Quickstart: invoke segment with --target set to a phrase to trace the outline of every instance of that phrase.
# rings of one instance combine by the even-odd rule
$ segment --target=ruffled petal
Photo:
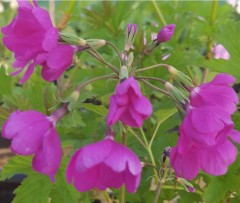
[[[53,128],[46,133],[45,133],[41,150],[37,152],[33,159],[32,165],[34,170],[45,174],[50,176],[51,179],[54,183],[54,176],[56,173],[60,165],[62,156],[62,150],[60,141],[57,133],[55,129],[56,128]]]

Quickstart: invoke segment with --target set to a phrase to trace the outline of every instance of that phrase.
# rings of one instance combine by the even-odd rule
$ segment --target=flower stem
[[[153,203],[157,203],[159,198],[162,187],[162,183],[163,182],[159,181],[156,191],[155,196],[153,202]]]
[[[116,46],[112,43],[108,41],[106,41],[106,44],[110,45],[115,51],[117,54],[120,61],[120,67],[122,64],[122,58],[120,53]]]
[[[164,84],[168,81],[166,81],[165,80],[158,78],[154,77],[142,76],[135,76],[136,79],[140,79],[153,80],[160,82]]]
[[[105,75],[96,77],[89,80],[83,83],[76,87],[75,91],[79,91],[84,87],[89,84],[90,84],[99,80],[103,80],[112,78],[113,79],[118,79],[118,77],[114,74],[108,74],[110,75]]]
[[[153,5],[160,19],[160,20],[165,27],[166,23],[166,22],[160,9],[156,2],[156,0],[152,0]]]
[[[165,67],[167,70],[170,66],[167,64],[158,64],[151,66],[139,69],[135,70],[130,74],[133,75],[137,73],[152,69],[160,67]]]
[[[160,92],[161,93],[167,95],[165,96],[170,96],[170,94],[166,91],[159,88],[155,86],[143,79],[138,79],[141,81],[152,88],[153,89]]]
[[[88,44],[86,45],[91,49],[87,51],[89,52],[87,53],[92,53],[91,55],[101,62],[102,63],[106,65],[107,66],[112,69],[112,71],[116,73],[117,74],[119,74],[119,70],[113,65],[104,60],[100,54],[91,46]]]
[[[149,147],[149,145],[145,134],[142,128],[140,128],[141,133],[144,140],[145,144],[147,147],[146,149],[150,158],[151,162],[154,167],[155,180],[157,184],[158,183],[158,179],[159,179],[158,173],[156,169],[156,164],[152,151]]]

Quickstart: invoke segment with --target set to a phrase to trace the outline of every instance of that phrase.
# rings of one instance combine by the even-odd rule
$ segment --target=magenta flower
[[[137,156],[131,150],[124,146],[114,141],[112,137],[108,136],[103,140],[86,146],[82,148],[77,150],[72,157],[67,167],[66,175],[67,181],[70,185],[72,181],[76,189],[81,192],[84,192],[94,188],[101,190],[105,190],[107,188],[120,188],[124,183],[129,193],[133,193],[136,191],[138,186],[140,182],[142,166]]]
[[[205,83],[199,86],[194,88],[191,92],[190,98],[190,102],[191,106],[198,107],[209,105],[217,106],[225,111],[230,114],[233,114],[236,110],[236,105],[239,101],[238,97],[236,93],[230,85],[230,84],[234,83],[235,79],[235,78],[230,75],[223,73],[215,76],[215,77],[211,82]]]
[[[214,53],[214,58],[217,59],[223,59],[228,60],[230,59],[230,55],[228,51],[225,49],[223,45],[219,44],[217,45],[215,45],[212,49],[213,55]]]
[[[171,164],[177,176],[190,180],[196,177],[201,169],[205,172],[212,175],[216,176],[225,174],[229,165],[231,165],[235,161],[237,153],[237,149],[227,138],[223,139],[218,139],[218,141],[215,145],[210,147],[206,146],[198,146],[197,143],[191,142],[181,129],[180,137],[177,146],[171,149],[170,160]],[[240,133],[234,130],[228,131],[227,135],[232,139],[240,144]]]
[[[48,117],[39,112],[30,110],[22,112],[18,110],[12,113],[4,124],[2,130],[2,137],[12,140],[11,145],[11,149],[14,153],[25,156],[34,154],[32,165],[34,170],[50,176],[51,180],[54,181],[54,177],[60,164],[62,155],[61,144],[57,133],[55,127],[55,122],[54,117]]]
[[[10,24],[2,28],[1,30],[4,35],[3,39],[3,43],[8,49],[14,53],[15,58],[15,62],[13,64],[13,68],[19,69],[11,74],[15,75],[23,71],[25,67],[27,67],[25,72],[23,76],[20,81],[20,83],[24,83],[32,74],[34,70],[35,65],[40,65],[44,67],[42,73],[44,80],[51,81],[55,80],[72,64],[73,56],[75,52],[75,47],[68,45],[63,45],[58,43],[59,33],[55,26],[54,28],[49,15],[47,11],[39,7],[36,1],[33,1],[34,5],[27,1],[21,1],[19,0],[18,3],[19,6],[17,15]]]
[[[142,94],[138,84],[134,77],[129,77],[122,82],[117,85],[116,89],[115,94],[111,96],[109,110],[107,118],[107,123],[110,127],[111,126],[117,122],[119,120],[128,125],[132,127],[140,127],[143,125],[143,121],[149,117],[152,113],[152,106],[149,100],[145,97]]]
[[[219,137],[219,133],[228,129],[230,130],[232,128],[233,124],[230,115],[223,110],[217,107],[213,106],[204,106],[200,108],[189,106],[188,109],[187,113],[183,121],[182,126],[182,130],[191,141],[195,143],[198,143],[198,145],[202,145],[211,146],[216,144],[217,140]]]
[[[156,37],[155,41],[157,41],[157,45],[163,42],[169,41],[172,37],[173,36],[176,25],[174,24],[171,24],[167,25],[163,27],[162,28],[158,33],[157,37]]]

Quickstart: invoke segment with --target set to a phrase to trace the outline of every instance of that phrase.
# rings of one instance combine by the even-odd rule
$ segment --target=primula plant
[[[26,175],[21,184],[15,191],[14,203],[52,203],[109,202],[129,203],[186,202],[240,202],[240,168],[238,154],[240,141],[239,124],[238,99],[240,72],[240,20],[237,1],[220,2],[216,0],[199,2],[163,1],[129,2],[116,1],[91,2],[69,1],[57,2],[17,0],[17,8],[13,8],[6,2],[1,3],[3,9],[0,14],[2,44],[0,44],[0,94],[1,104],[0,108],[1,136],[11,141],[10,149],[15,154],[4,167],[0,174],[0,180],[6,180],[17,174]]]

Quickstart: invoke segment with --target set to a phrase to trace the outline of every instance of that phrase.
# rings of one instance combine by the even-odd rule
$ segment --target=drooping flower
[[[233,77],[227,74],[218,74],[211,82],[203,84],[198,87],[193,88],[190,92],[190,101],[186,108],[186,114],[180,129],[180,136],[177,145],[173,147],[170,156],[170,160],[171,164],[174,169],[177,176],[191,180],[195,177],[201,169],[207,173],[214,175],[222,175],[226,173],[228,166],[232,164],[235,160],[237,153],[236,147],[232,144],[230,140],[240,143],[240,133],[233,129],[233,123],[231,119],[231,114],[233,114],[236,109],[236,105],[238,102],[238,96],[230,86],[235,80]]]
[[[158,33],[156,38],[155,41],[157,41],[157,45],[163,42],[169,41],[172,37],[173,36],[176,25],[174,24],[170,24],[168,25],[167,25],[163,27],[162,28]]]
[[[12,73],[12,75],[15,75],[23,71],[25,67],[27,67],[25,72],[23,76],[20,81],[20,83],[24,83],[32,74],[36,65],[40,65],[44,67],[42,74],[45,80],[50,81],[56,80],[72,63],[74,52],[75,54],[75,47],[68,45],[63,45],[58,42],[59,34],[58,30],[54,27],[52,23],[49,15],[47,11],[39,7],[36,1],[33,1],[33,4],[27,1],[21,1],[19,0],[18,3],[19,6],[17,15],[10,24],[2,28],[1,30],[4,35],[3,39],[3,43],[8,49],[14,53],[15,61],[12,66],[17,69],[19,69]],[[63,55],[65,60],[63,64],[63,62]]]
[[[56,121],[54,117],[48,117],[39,112],[30,110],[24,111],[17,110],[11,114],[7,120],[4,124],[2,130],[2,137],[12,140],[11,145],[11,149],[14,153],[25,156],[26,155],[34,155],[32,166],[35,171],[40,172],[44,174],[49,175],[51,180],[54,181],[54,177],[60,164],[62,156],[62,152],[61,145],[58,135],[55,128],[55,123]]]
[[[110,127],[118,121],[122,121],[123,123],[132,127],[140,127],[143,125],[143,121],[149,117],[152,113],[152,106],[149,100],[144,96],[142,94],[138,84],[134,77],[129,77],[122,82],[117,85],[115,92],[115,94],[111,96],[109,110],[107,118],[107,123]]]
[[[233,125],[230,115],[223,110],[217,107],[213,106],[205,106],[197,108],[196,107],[188,106],[188,110],[181,126],[183,131],[189,139],[193,142],[197,143],[200,145],[205,145],[210,146],[215,145],[217,141],[216,140],[218,137],[220,132],[222,131],[226,131],[227,129],[231,129]]]
[[[128,192],[133,193],[136,191],[138,186],[140,182],[141,174],[141,170],[142,170],[140,161],[136,155],[131,150],[124,146],[114,141],[112,137],[108,136],[104,140],[85,146],[82,148],[77,150],[72,157],[67,167],[66,175],[67,181],[70,185],[73,181],[75,187],[78,191],[83,192],[96,188],[100,190],[104,190],[107,188],[118,188],[125,184]]]
[[[230,59],[230,55],[226,49],[225,49],[223,45],[219,44],[217,45],[215,45],[212,49],[213,55],[214,53],[214,58],[217,59],[223,59],[228,60]]]
[[[228,138],[222,139],[222,138],[217,140],[217,143],[213,146],[198,146],[198,144],[190,141],[185,133],[181,129],[178,144],[172,148],[170,156],[170,161],[173,168],[177,176],[190,180],[196,177],[201,169],[205,172],[212,175],[216,176],[226,174],[228,166],[232,164],[236,160],[237,150],[236,148]],[[237,141],[240,145],[240,133],[234,130],[230,130],[232,131],[228,131],[227,136],[236,142]]]
[[[208,105],[216,106],[222,109],[227,112],[227,113],[232,114],[236,111],[236,105],[239,101],[238,97],[236,93],[232,87],[231,88],[230,84],[234,83],[235,79],[233,76],[223,73],[221,74],[217,74],[213,80],[211,82],[205,83],[199,86],[194,88],[191,92],[190,98],[190,102],[191,106],[198,107],[200,107]]]

